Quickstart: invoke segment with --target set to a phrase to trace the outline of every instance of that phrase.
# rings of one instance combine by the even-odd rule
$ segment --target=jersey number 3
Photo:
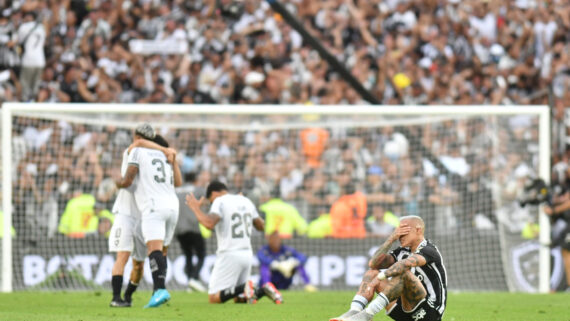
[[[166,175],[164,162],[160,159],[156,158],[152,160],[152,164],[153,166],[157,164],[159,165],[156,168],[156,169],[159,174],[160,175],[154,175],[154,180],[158,183],[164,183],[166,180]]]
[[[246,235],[250,237],[252,221],[252,216],[248,212],[242,215],[238,213],[234,213],[231,217],[231,226],[232,238],[236,239],[237,238],[242,238]]]

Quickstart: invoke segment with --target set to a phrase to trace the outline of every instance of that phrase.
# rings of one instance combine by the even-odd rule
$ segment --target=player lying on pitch
[[[388,316],[397,321],[440,321],[446,306],[447,291],[446,287],[447,277],[441,254],[435,245],[424,238],[425,224],[419,216],[406,216],[401,219],[401,224],[376,252],[369,262],[370,269],[365,274],[359,289],[353,300],[349,311],[338,317],[329,321],[365,321],[372,320],[374,315],[385,308]],[[400,247],[388,252],[397,239],[400,243]],[[379,295],[372,301],[375,291]]]

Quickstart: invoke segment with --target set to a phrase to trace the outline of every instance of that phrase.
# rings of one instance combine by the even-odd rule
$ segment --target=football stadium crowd
[[[0,1],[3,6],[0,19],[0,97],[5,101],[132,103],[363,104],[367,103],[264,1],[194,1],[120,0]],[[525,181],[537,164],[537,119],[522,116],[496,123],[481,119],[446,121],[425,126],[407,125],[408,137],[393,127],[348,129],[333,131],[320,129],[256,131],[190,130],[163,128],[162,133],[181,154],[182,171],[198,173],[204,182],[221,177],[233,191],[245,193],[260,205],[276,197],[295,205],[304,221],[314,222],[330,212],[330,220],[356,220],[367,227],[356,235],[328,232],[327,236],[352,237],[386,234],[382,226],[390,217],[417,213],[419,207],[427,210],[426,219],[443,230],[453,226],[495,228],[497,218],[493,211],[515,200]],[[570,87],[570,5],[567,1],[403,0],[334,0],[322,1],[298,0],[283,3],[383,104],[474,104],[479,105],[550,104],[557,120],[562,121]],[[96,196],[91,207],[109,208],[109,181],[117,176],[122,151],[131,141],[130,131],[110,126],[90,126],[67,122],[18,118],[14,127],[14,158],[18,175],[14,193],[16,231],[40,228],[47,233],[29,233],[35,237],[54,233],[69,200],[85,193]],[[436,156],[451,173],[445,175],[421,155],[418,141]],[[485,148],[494,143],[490,131],[509,143],[492,150]],[[335,215],[335,208],[341,213],[343,207],[358,208],[354,215]],[[44,30],[45,42],[25,35]],[[490,179],[491,171],[503,173],[499,181]]]
[[[0,23],[0,64],[5,72],[0,79],[0,97],[5,101],[160,103],[232,103],[359,104],[365,102],[264,0],[201,0],[61,0],[2,0]],[[323,45],[351,71],[354,76],[384,104],[551,104],[561,109],[565,97],[568,102],[570,30],[570,4],[563,0],[519,0],[499,1],[477,0],[330,0],[324,1],[294,0],[282,2]],[[38,29],[45,31],[45,43],[33,43],[36,39],[25,35]],[[41,57],[33,51],[37,44],[45,55]],[[26,42],[24,54],[21,58],[20,42]],[[38,72],[25,72],[36,67]]]

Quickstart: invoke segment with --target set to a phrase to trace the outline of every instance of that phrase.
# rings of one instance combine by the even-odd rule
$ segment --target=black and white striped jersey
[[[443,263],[443,259],[441,254],[435,245],[428,240],[423,240],[418,247],[415,253],[421,255],[425,258],[426,262],[424,266],[412,268],[412,272],[420,280],[426,291],[428,303],[432,305],[442,316],[445,310],[447,297],[447,277],[446,270]],[[390,252],[396,261],[401,261],[412,255],[412,253],[409,247],[399,247]]]

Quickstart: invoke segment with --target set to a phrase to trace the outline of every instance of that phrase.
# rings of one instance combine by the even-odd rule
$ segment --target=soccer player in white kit
[[[142,233],[146,244],[153,281],[154,291],[150,301],[145,307],[157,307],[170,300],[170,295],[165,287],[166,269],[166,251],[173,237],[176,224],[178,218],[179,202],[174,187],[182,184],[181,174],[175,159],[175,155],[169,160],[161,151],[145,148],[135,148],[129,153],[127,173],[123,179],[116,186],[120,188],[128,188],[140,172],[139,181],[134,192],[136,202],[142,214],[141,219]],[[145,138],[135,132],[135,140]],[[162,143],[156,141],[164,147],[168,147],[166,142]]]
[[[110,307],[130,307],[132,304],[132,295],[135,291],[142,277],[144,260],[146,256],[146,246],[144,243],[140,226],[141,214],[135,201],[133,191],[137,183],[138,179],[137,177],[128,189],[119,189],[112,211],[115,216],[114,222],[110,232],[108,241],[110,252],[116,252],[116,259],[112,271],[112,282],[113,296]],[[143,124],[135,130],[139,135],[145,137],[139,144],[134,144],[129,148],[124,151],[122,160],[121,171],[121,175],[125,176],[128,165],[128,153],[129,149],[136,145],[161,150],[165,155],[169,155],[174,150],[169,150],[147,139],[151,139],[155,134],[151,126],[147,124]],[[133,266],[130,277],[130,281],[125,292],[124,301],[121,297],[124,269],[130,255],[133,259]]]
[[[206,197],[212,205],[208,214],[203,213],[200,208],[204,201],[204,197],[197,200],[192,193],[186,196],[186,203],[195,214],[200,223],[209,229],[215,229],[217,241],[217,256],[208,286],[209,303],[222,303],[243,293],[247,299],[254,296],[253,282],[249,281],[253,256],[251,244],[252,225],[259,231],[264,231],[264,220],[260,217],[253,203],[247,198],[241,195],[228,194],[225,184],[218,181],[213,181],[207,186]]]

